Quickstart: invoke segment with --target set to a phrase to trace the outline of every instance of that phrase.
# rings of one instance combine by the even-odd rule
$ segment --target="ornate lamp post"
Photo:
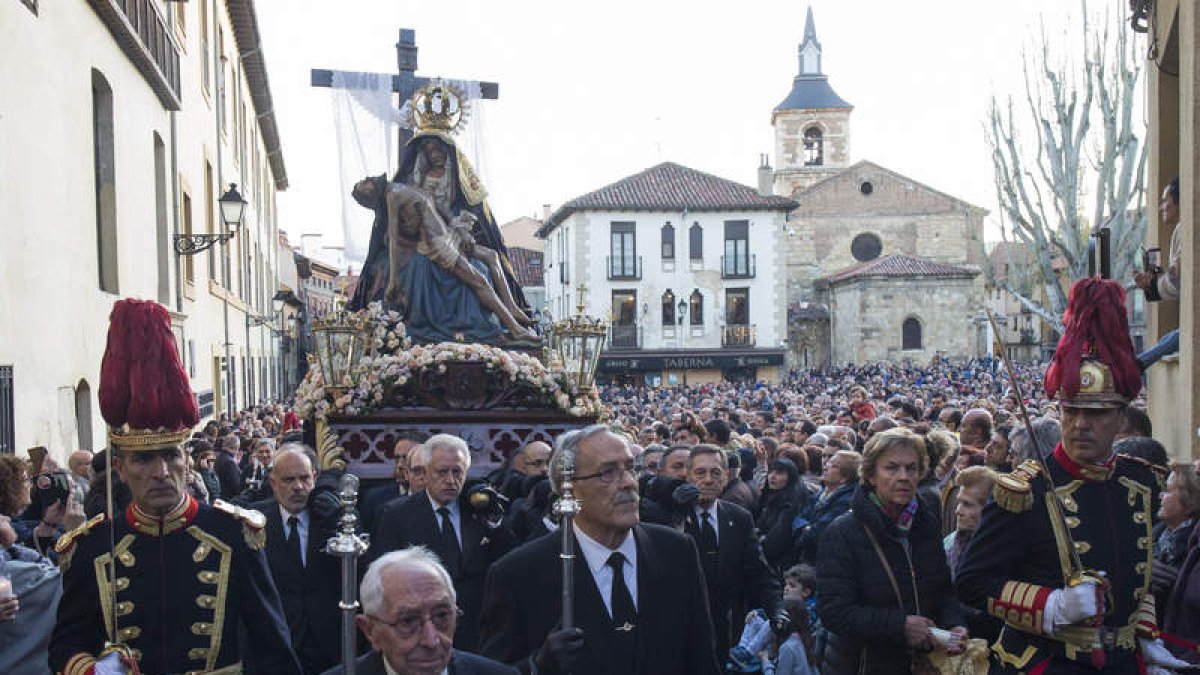
[[[581,284],[577,289],[577,314],[551,324],[550,330],[550,349],[557,357],[569,379],[576,387],[579,392],[590,392],[594,384],[594,380],[599,358],[607,340],[607,326],[603,319],[591,317],[584,314],[584,296],[587,287]]]
[[[336,398],[352,386],[351,372],[355,364],[359,362],[365,353],[367,344],[366,320],[339,307],[333,313],[313,320],[312,330],[317,358],[324,382],[324,388]]]

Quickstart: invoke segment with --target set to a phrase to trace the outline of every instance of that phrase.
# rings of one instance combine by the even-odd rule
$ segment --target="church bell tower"
[[[777,166],[774,179],[774,193],[783,196],[792,196],[816,183],[837,173],[849,165],[849,119],[853,106],[837,95],[829,84],[827,76],[823,73],[822,48],[816,34],[812,10],[809,5],[803,38],[798,48],[799,72],[788,95],[772,112],[772,125],[775,131],[775,155]]]

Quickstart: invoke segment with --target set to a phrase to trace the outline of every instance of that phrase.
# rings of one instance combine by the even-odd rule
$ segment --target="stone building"
[[[800,204],[788,217],[786,274],[789,314],[787,343],[790,366],[807,368],[877,359],[927,361],[937,353],[954,358],[981,355],[978,316],[983,305],[983,285],[979,275],[983,260],[983,221],[986,211],[870,161],[850,162],[850,114],[853,108],[829,85],[810,7],[799,52],[799,72],[789,93],[773,112],[776,168],[764,160],[759,169],[759,191],[788,196]],[[904,326],[920,325],[923,340],[905,340]]]

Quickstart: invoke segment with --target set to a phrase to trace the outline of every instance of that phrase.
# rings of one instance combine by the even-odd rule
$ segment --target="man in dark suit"
[[[425,487],[423,469],[419,476],[419,482],[410,479],[410,459],[413,449],[428,439],[429,435],[415,430],[405,430],[398,433],[393,449],[394,466],[393,471],[393,481],[369,490],[360,501],[359,510],[364,531],[372,531],[377,513],[383,506],[392,500],[422,491]]]
[[[239,463],[241,459],[240,440],[236,434],[228,433],[219,440],[217,457],[214,466],[214,471],[220,483],[221,493],[215,496],[225,500],[231,500],[237,497],[242,488],[242,473]]]
[[[468,650],[475,649],[478,643],[478,620],[484,579],[488,566],[503,552],[502,533],[481,514],[459,499],[470,464],[470,453],[463,439],[447,434],[437,434],[417,448],[418,461],[426,467],[427,484],[424,492],[390,502],[377,514],[369,555],[374,557],[414,545],[422,545],[437,555],[452,578],[462,613],[455,636],[455,647]]]
[[[361,586],[363,613],[355,619],[372,646],[372,651],[356,660],[355,670],[358,675],[442,675],[517,675],[514,669],[497,662],[452,648],[458,617],[454,587],[447,572],[431,552],[420,546],[384,554],[368,568]],[[324,675],[343,675],[342,665],[327,671]]]
[[[254,509],[266,515],[266,554],[274,582],[279,591],[293,646],[306,674],[319,673],[337,663],[340,655],[339,590],[340,566],[336,557],[323,553],[322,549],[333,533],[335,523],[318,519],[307,505],[315,483],[314,456],[308,447],[298,444],[284,444],[274,456],[269,481],[273,498],[253,504]]]
[[[685,529],[696,543],[705,577],[709,604],[715,630],[717,654],[721,660],[727,657],[731,641],[736,641],[747,610],[762,609],[772,618],[777,615],[782,600],[782,591],[779,581],[771,571],[762,552],[752,516],[744,508],[718,498],[729,477],[727,456],[719,447],[701,444],[691,448],[688,464],[688,481],[698,488],[699,495],[685,522]]]
[[[482,655],[517,666],[522,673],[593,675],[652,673],[656,675],[715,675],[718,671],[707,599],[695,546],[688,537],[667,527],[638,524],[638,494],[633,458],[626,441],[600,424],[561,435],[550,463],[551,481],[561,491],[565,467],[574,467],[573,488],[583,506],[572,523],[575,535],[573,628],[561,629],[562,541],[556,536],[544,536],[517,549],[499,560],[489,572],[481,617]]]

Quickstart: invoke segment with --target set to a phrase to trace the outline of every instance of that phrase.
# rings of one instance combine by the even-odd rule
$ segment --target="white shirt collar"
[[[594,577],[598,571],[606,566],[609,558],[614,551],[585,534],[576,524],[572,523],[580,549]],[[615,550],[621,552],[636,571],[637,559],[636,542],[630,529],[622,542]]]
[[[458,500],[452,500],[449,504],[442,505],[438,503],[426,492],[426,496],[435,515],[436,516],[440,508],[444,507],[448,509],[453,519],[460,515]]]
[[[295,516],[298,520],[298,527],[302,529],[307,529],[309,522],[309,515],[306,508],[298,513],[293,514],[287,510],[284,506],[280,505],[279,506],[284,529],[286,535],[288,528],[288,522],[290,517]]]

